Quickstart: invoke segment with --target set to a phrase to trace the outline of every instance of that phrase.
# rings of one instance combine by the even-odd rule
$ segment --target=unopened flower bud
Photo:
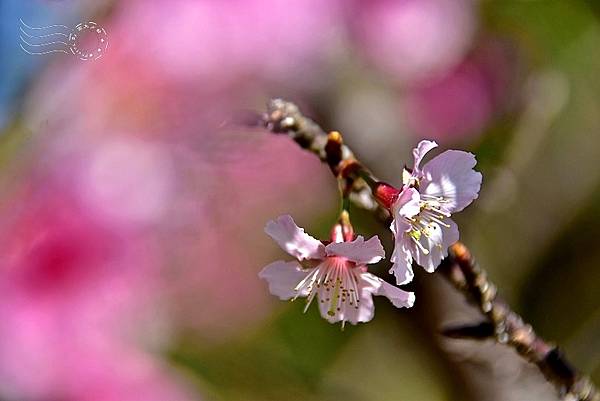
[[[395,203],[401,191],[392,186],[382,182],[377,183],[375,188],[374,193],[375,198],[379,204],[388,210],[391,210],[392,206]]]

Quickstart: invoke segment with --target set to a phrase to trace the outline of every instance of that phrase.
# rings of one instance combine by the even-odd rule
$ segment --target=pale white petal
[[[382,280],[382,285],[380,286],[378,291],[375,295],[385,296],[390,300],[392,304],[398,308],[409,308],[413,306],[415,301],[415,296],[414,292],[405,291]]]
[[[361,299],[360,305],[358,309],[350,310],[349,315],[349,321],[354,324],[360,322],[364,323],[368,322],[373,319],[375,311],[371,290],[363,289],[361,293],[360,301]]]
[[[391,230],[395,237],[403,235],[402,234],[402,233],[410,231],[412,227],[410,223],[407,219],[400,217],[394,219],[390,225],[390,230]]]
[[[356,324],[360,322],[368,322],[374,317],[374,307],[371,289],[362,287],[360,292],[358,308],[354,305],[344,304],[336,305],[338,304],[331,305],[335,301],[328,295],[324,295],[319,301],[319,307],[321,316],[331,323],[343,322],[344,321],[352,324]]]
[[[406,217],[410,218],[414,216],[419,213],[420,209],[419,200],[420,202],[420,197],[419,192],[414,188],[410,187],[408,188],[404,188],[392,206],[394,218],[397,219],[401,219],[402,217]]]
[[[358,236],[354,241],[333,243],[328,244],[325,249],[328,256],[340,256],[354,262],[359,265],[369,264],[378,262],[385,257],[385,252],[378,237],[374,236],[367,241],[366,242],[362,236]]]
[[[285,251],[299,260],[310,259],[321,259],[325,257],[324,245],[320,241],[305,233],[303,229],[297,226],[290,215],[283,215],[274,220],[269,221],[265,227],[265,232],[275,240]]]
[[[290,262],[276,261],[264,267],[258,275],[258,277],[268,282],[270,293],[278,297],[283,300],[291,299],[297,295],[302,296],[306,296],[307,295],[306,291],[296,292],[295,287],[313,270],[305,270],[295,261]]]
[[[336,270],[337,273],[335,277],[330,276],[331,283],[337,283],[332,286],[321,286],[318,292],[320,313],[322,317],[332,323],[341,322],[348,322],[354,324],[371,320],[374,315],[374,307],[372,299],[372,293],[375,289],[369,281],[364,279],[366,272],[366,267],[352,267],[346,264],[341,270]],[[332,268],[336,268],[333,264]]]
[[[406,284],[412,281],[414,277],[412,266],[413,258],[407,246],[406,242],[411,240],[407,240],[403,234],[395,238],[395,247],[390,260],[393,264],[389,272],[395,276],[398,285]]]
[[[476,164],[475,156],[471,153],[455,150],[448,150],[437,156],[423,166],[422,170],[423,178],[421,181],[421,192],[425,194],[444,198],[445,202],[442,207],[450,213],[458,212],[470,204],[473,200],[477,198],[481,186],[482,178],[482,174],[472,169]]]
[[[413,173],[415,174],[419,171],[419,167],[422,160],[427,153],[438,146],[437,142],[427,140],[423,140],[419,142],[416,148],[413,149],[414,164]]]
[[[358,309],[354,308],[348,308],[345,316],[346,320],[353,324],[359,323],[364,323],[368,322],[374,318],[375,309],[371,289],[364,287],[361,289],[360,302]]]
[[[441,226],[433,222],[429,237],[422,235],[420,241],[424,248],[428,250],[429,254],[426,254],[413,243],[410,244],[409,249],[415,261],[427,271],[431,273],[438,267],[441,262],[448,254],[448,247],[459,240],[459,231],[455,222],[450,219],[444,219],[444,222],[450,227]]]
[[[413,307],[415,300],[415,294],[412,292],[408,292],[401,289],[386,282],[378,277],[368,273],[363,273],[363,280],[369,283],[371,290],[374,295],[385,296],[391,301],[393,305],[399,308],[406,307]]]
[[[336,307],[332,305],[331,291],[328,292],[323,289],[318,291],[318,300],[320,315],[330,323],[335,323],[341,321],[342,319],[337,312]]]

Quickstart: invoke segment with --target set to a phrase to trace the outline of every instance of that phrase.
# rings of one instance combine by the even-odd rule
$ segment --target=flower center
[[[334,257],[328,257],[301,281],[294,289],[296,293],[295,299],[302,294],[306,294],[307,300],[304,311],[306,311],[317,294],[320,302],[329,304],[328,315],[333,316],[339,312],[345,312],[346,308],[351,307],[358,309],[360,301],[359,296],[359,276],[360,272],[356,269],[355,264],[342,257],[332,256]]]
[[[441,197],[424,194],[421,194],[421,199],[419,204],[420,208],[420,212],[412,218],[405,218],[411,225],[411,229],[408,234],[413,241],[422,252],[426,255],[430,252],[420,242],[421,237],[431,238],[435,235],[439,235],[440,226],[451,227],[443,219],[450,217],[450,213],[443,209],[443,204],[449,201]]]

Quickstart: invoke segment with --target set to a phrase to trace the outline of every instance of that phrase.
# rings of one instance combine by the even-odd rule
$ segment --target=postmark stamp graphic
[[[53,53],[63,53],[73,55],[84,61],[97,60],[103,56],[108,48],[108,36],[105,29],[96,23],[91,21],[78,23],[75,27],[71,28],[65,25],[51,25],[38,27],[30,26],[20,19],[19,31],[20,45],[21,49],[26,53],[32,55],[43,55]]]
[[[95,60],[101,57],[108,48],[108,37],[105,30],[97,24],[93,22],[87,22],[85,23],[79,23],[69,35],[68,41],[71,52],[83,60]]]

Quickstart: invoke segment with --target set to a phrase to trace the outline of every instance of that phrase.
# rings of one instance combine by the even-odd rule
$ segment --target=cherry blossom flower
[[[404,291],[367,272],[366,265],[379,262],[384,256],[384,250],[377,236],[365,241],[362,236],[354,237],[352,230],[344,231],[348,227],[338,223],[332,231],[332,242],[326,244],[305,233],[303,229],[298,227],[288,214],[267,223],[265,230],[283,249],[298,260],[290,262],[278,261],[269,264],[259,273],[259,277],[267,281],[271,293],[284,300],[307,297],[305,312],[313,300],[317,297],[321,316],[331,323],[342,322],[349,322],[353,324],[370,321],[374,315],[373,295],[381,295],[387,297],[395,307],[411,307],[414,303],[414,293]]]
[[[478,197],[483,175],[473,169],[476,163],[475,156],[467,152],[455,150],[448,150],[432,159],[421,168],[420,163],[427,153],[439,145],[435,142],[423,139],[413,151],[414,165],[412,170],[405,169],[403,176],[403,189],[399,191],[385,184],[377,193],[379,199],[383,199],[383,204],[388,206],[394,218],[390,227],[395,237],[395,248],[391,258],[393,265],[389,273],[395,274],[398,285],[410,282],[414,276],[412,269],[413,260],[428,272],[433,272],[448,253],[448,247],[459,240],[459,231],[455,222],[450,218],[453,213],[461,211]]]

